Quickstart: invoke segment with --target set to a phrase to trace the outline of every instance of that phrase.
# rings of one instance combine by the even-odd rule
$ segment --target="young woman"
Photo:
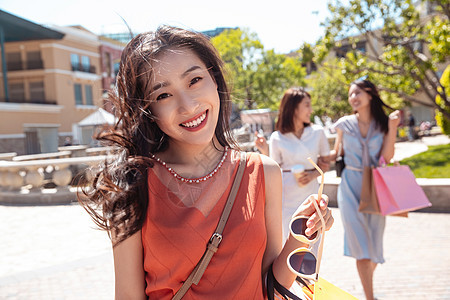
[[[301,202],[311,194],[316,192],[319,186],[317,179],[320,173],[312,167],[306,158],[310,157],[320,166],[323,171],[327,171],[329,167],[328,163],[330,151],[329,146],[324,130],[319,126],[310,123],[310,119],[312,112],[311,99],[310,94],[301,88],[291,88],[286,91],[281,100],[276,127],[276,131],[272,133],[268,143],[263,137],[257,136],[255,141],[255,145],[262,154],[268,155],[278,163],[283,170],[282,180],[283,184],[282,193],[282,202],[283,234],[286,239],[289,234],[289,221]],[[300,173],[299,177],[294,176],[291,168],[299,164],[304,167],[305,171]]]
[[[155,32],[137,35],[124,49],[117,78],[116,93],[112,96],[118,121],[114,128],[103,132],[98,138],[112,143],[121,150],[117,158],[107,161],[97,174],[91,188],[80,201],[98,224],[110,233],[113,245],[116,299],[171,299],[180,288],[202,256],[219,220],[239,164],[240,155],[233,145],[228,123],[231,105],[228,89],[224,79],[221,60],[215,49],[204,35],[177,28],[163,26]],[[287,267],[286,260],[289,252],[303,244],[292,238],[283,246],[281,230],[281,173],[277,164],[267,157],[248,153],[243,177],[230,215],[223,232],[223,240],[197,285],[193,284],[182,299],[264,299],[264,276],[271,266],[276,279],[288,288],[296,277]],[[309,216],[307,235],[321,229],[321,223],[313,205],[314,197],[309,197],[296,213]],[[333,222],[326,196],[320,199],[320,207],[328,230]]]
[[[355,258],[357,267],[364,291],[367,299],[373,299],[373,274],[377,264],[384,262],[383,253],[383,236],[385,224],[385,216],[362,213],[358,211],[362,184],[362,173],[365,166],[376,166],[381,156],[388,163],[394,155],[394,147],[397,131],[397,127],[400,121],[399,111],[394,111],[388,117],[382,107],[390,108],[381,100],[376,87],[373,83],[367,80],[357,80],[350,85],[349,92],[349,102],[355,114],[340,118],[335,124],[337,135],[334,148],[330,157],[334,160],[341,143],[343,145],[344,159],[346,166],[342,174],[337,196],[338,204],[341,214],[344,227],[344,254]]]

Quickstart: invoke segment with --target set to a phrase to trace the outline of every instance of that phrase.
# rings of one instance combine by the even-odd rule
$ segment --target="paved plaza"
[[[76,204],[60,206],[0,206],[0,223],[3,233],[0,237],[0,299],[113,299],[113,267],[111,246],[106,234],[95,229],[87,214]],[[448,250],[450,246],[450,214],[410,213],[409,218],[389,217],[387,221],[385,240],[385,255],[386,263],[377,267],[374,282],[377,299],[450,299],[450,258]],[[321,276],[359,298],[364,299],[354,260],[343,256],[343,231],[338,208],[332,208],[336,223],[325,236],[324,253],[321,269]]]
[[[96,229],[85,211],[78,204],[48,206],[8,206],[0,205],[0,227],[2,231],[0,238],[0,299],[99,299],[114,299],[114,281],[112,251],[107,234]],[[384,241],[385,257],[386,263],[377,267],[374,280],[376,299],[450,299],[450,233],[450,214],[410,212],[409,218],[388,217]],[[343,256],[343,230],[338,208],[332,208],[336,223],[325,237],[323,260],[321,266],[321,276],[360,299],[364,299],[354,259]],[[443,136],[410,143],[396,143],[397,155],[406,157],[426,150],[427,145],[448,143],[448,138]]]

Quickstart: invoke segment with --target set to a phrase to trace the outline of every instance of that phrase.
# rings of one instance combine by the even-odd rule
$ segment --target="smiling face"
[[[370,109],[370,105],[371,97],[368,93],[355,84],[350,85],[348,101],[354,111],[357,112],[361,110],[362,109]]]
[[[178,145],[184,147],[190,145],[204,145],[210,143],[213,138],[218,119],[220,107],[220,101],[216,83],[203,62],[192,50],[183,48],[168,50],[157,56],[157,60],[153,65],[154,75],[153,79],[150,109],[156,118],[156,122],[159,127],[169,138],[169,145]]]
[[[307,96],[305,96],[297,106],[294,116],[294,122],[296,123],[298,122],[302,124],[305,123],[310,123],[310,120],[312,112],[311,99]]]

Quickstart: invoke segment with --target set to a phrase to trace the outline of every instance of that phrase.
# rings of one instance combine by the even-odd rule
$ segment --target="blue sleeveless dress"
[[[344,255],[352,257],[356,259],[369,259],[376,263],[384,263],[383,250],[383,236],[385,225],[385,216],[362,213],[358,212],[361,191],[362,187],[362,177],[364,166],[371,165],[377,165],[383,143],[384,133],[375,128],[375,121],[372,121],[366,138],[362,138],[358,125],[356,115],[351,115],[340,118],[334,125],[334,128],[340,128],[343,132],[343,139],[344,159],[346,166],[342,174],[337,196],[338,206],[340,211],[344,229]]]

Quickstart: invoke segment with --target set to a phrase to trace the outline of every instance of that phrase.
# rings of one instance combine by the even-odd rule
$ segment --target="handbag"
[[[172,300],[180,300],[190,288],[192,284],[198,284],[207,267],[223,238],[222,233],[232,209],[235,198],[237,194],[244,171],[246,162],[246,152],[242,151],[238,168],[237,173],[234,180],[224,208],[218,224],[208,243],[207,243],[205,252],[202,257],[181,287],[173,297]]]
[[[305,283],[301,277],[297,277],[296,281],[302,284],[303,297],[301,298],[280,284],[274,277],[271,264],[268,272],[267,279],[267,296],[268,300],[274,300],[274,294],[275,290],[280,295],[282,299],[286,299],[299,300],[303,299],[316,300],[332,300],[336,299],[345,300],[356,300],[358,299],[347,292],[332,284],[321,277],[319,277],[318,281],[313,284],[309,285]]]
[[[336,158],[335,166],[336,172],[336,177],[341,177],[343,171],[345,167],[344,157],[342,156],[340,156]]]
[[[305,287],[303,289],[305,294],[309,299],[314,300],[332,300],[336,299],[345,300],[356,300],[358,299],[347,292],[337,287],[331,283],[327,281],[321,277],[319,277],[319,280],[312,286],[311,285],[309,289]],[[310,291],[313,286],[313,292]]]
[[[383,166],[373,169],[373,180],[381,214],[386,216],[394,214],[403,213],[431,206],[432,205],[425,194],[423,190],[417,183],[414,175],[408,165],[386,166],[383,159]]]
[[[362,185],[359,205],[358,212],[382,215],[380,208],[380,199],[376,192],[376,189],[374,179],[374,172],[375,168],[371,165],[371,161],[368,150],[367,140],[370,140],[373,132],[370,128],[366,139],[364,140],[360,137],[358,137],[363,147],[363,161],[365,161],[367,165],[365,165],[363,169]],[[408,217],[408,212],[392,213],[391,215],[395,216]],[[378,165],[385,165],[384,158],[381,156],[379,160]]]
[[[336,162],[335,160],[336,177],[341,177],[341,175],[345,167],[344,157],[345,156],[341,155],[342,145],[341,143],[339,146],[339,149],[337,155]]]
[[[361,191],[359,207],[358,211],[360,212],[374,214],[381,214],[377,196],[375,190],[373,179],[373,171],[372,173],[373,168],[367,166],[363,168],[362,187]]]

